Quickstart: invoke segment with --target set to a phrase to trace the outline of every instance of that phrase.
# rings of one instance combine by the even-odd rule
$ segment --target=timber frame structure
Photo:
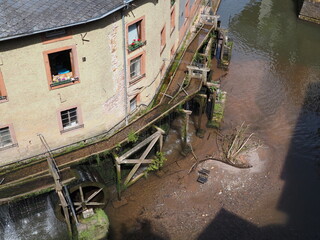
[[[123,183],[124,187],[128,187],[134,183],[139,179],[145,175],[144,171],[140,173],[134,177],[137,172],[138,168],[143,164],[151,164],[154,159],[145,159],[148,155],[157,142],[159,142],[159,151],[161,151],[163,146],[163,135],[165,132],[161,129],[156,127],[157,131],[144,140],[134,147],[122,155],[118,157],[119,156],[114,155],[115,159],[115,163],[117,172],[117,183],[118,199],[122,198],[120,194],[122,189],[121,188],[122,183],[121,174],[121,166],[127,164],[125,165],[130,165],[134,164],[134,166],[131,170]],[[148,146],[139,158],[130,159],[129,157],[134,154],[145,146]]]

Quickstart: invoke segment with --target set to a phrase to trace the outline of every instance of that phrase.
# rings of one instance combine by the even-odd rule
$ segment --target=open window
[[[132,22],[127,25],[127,39],[128,49],[129,51],[133,51],[146,44],[145,37],[144,21],[144,17],[142,17]]]
[[[0,150],[3,150],[8,148],[17,146],[16,140],[14,135],[12,126],[8,125],[6,126],[0,127]]]
[[[61,111],[60,112],[60,122],[61,126],[60,127],[61,133],[75,129],[83,127],[82,117],[80,113],[79,107],[75,107]]]
[[[139,80],[144,77],[145,77],[145,64],[144,60],[145,58],[144,54],[141,54],[129,60],[130,62],[130,84],[136,83]]]
[[[79,80],[78,67],[76,55],[76,50],[74,46],[72,46],[44,52],[44,55],[46,67],[48,81],[51,89],[55,89],[56,88],[70,85],[78,82]]]
[[[8,99],[6,90],[4,82],[1,71],[0,72],[0,103],[3,102],[7,101]]]

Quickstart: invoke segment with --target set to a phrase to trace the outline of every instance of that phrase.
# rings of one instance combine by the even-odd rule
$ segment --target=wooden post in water
[[[189,122],[189,116],[191,115],[192,111],[183,109],[183,110],[180,111],[184,114],[184,122],[181,128],[182,147],[182,152],[180,153],[184,156],[191,152],[191,148],[189,144],[188,143]]]
[[[199,111],[199,115],[198,119],[196,135],[201,138],[205,137],[204,136],[205,131],[206,130],[202,129],[202,119],[204,111],[206,105],[207,95],[203,94],[198,94],[197,96],[199,100],[199,106],[200,104]]]

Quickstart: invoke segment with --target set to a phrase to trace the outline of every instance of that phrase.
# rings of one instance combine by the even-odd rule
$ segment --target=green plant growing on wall
[[[151,163],[146,170],[146,172],[155,171],[156,171],[162,168],[164,164],[165,160],[166,162],[167,160],[165,157],[163,152],[159,152],[159,150],[156,154],[156,156],[152,161]]]
[[[132,142],[133,143],[137,142],[138,138],[138,136],[134,131],[130,131],[132,132],[129,132],[128,137],[128,142]]]
[[[115,150],[118,151],[121,149],[121,144],[119,143],[115,146]]]

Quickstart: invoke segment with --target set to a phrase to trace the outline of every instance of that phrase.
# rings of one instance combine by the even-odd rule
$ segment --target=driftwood
[[[213,156],[210,156],[206,158],[198,161],[192,165],[188,173],[189,174],[201,163],[207,161],[218,161],[229,165],[237,168],[244,169],[253,167],[253,166],[247,163],[241,163],[233,164],[224,160],[212,157]]]
[[[189,174],[201,163],[209,160],[214,161],[218,161],[229,165],[234,167],[243,169],[252,167],[252,165],[248,163],[240,161],[238,158],[239,154],[245,150],[252,147],[248,143],[254,134],[254,133],[249,134],[249,137],[246,132],[250,126],[244,124],[244,121],[240,127],[234,129],[230,134],[224,135],[218,132],[217,133],[216,143],[219,151],[221,154],[221,158],[216,158],[212,156],[208,156],[201,160],[197,158],[192,149],[192,153],[196,161],[191,167],[188,173]],[[221,138],[219,143],[218,136]]]

